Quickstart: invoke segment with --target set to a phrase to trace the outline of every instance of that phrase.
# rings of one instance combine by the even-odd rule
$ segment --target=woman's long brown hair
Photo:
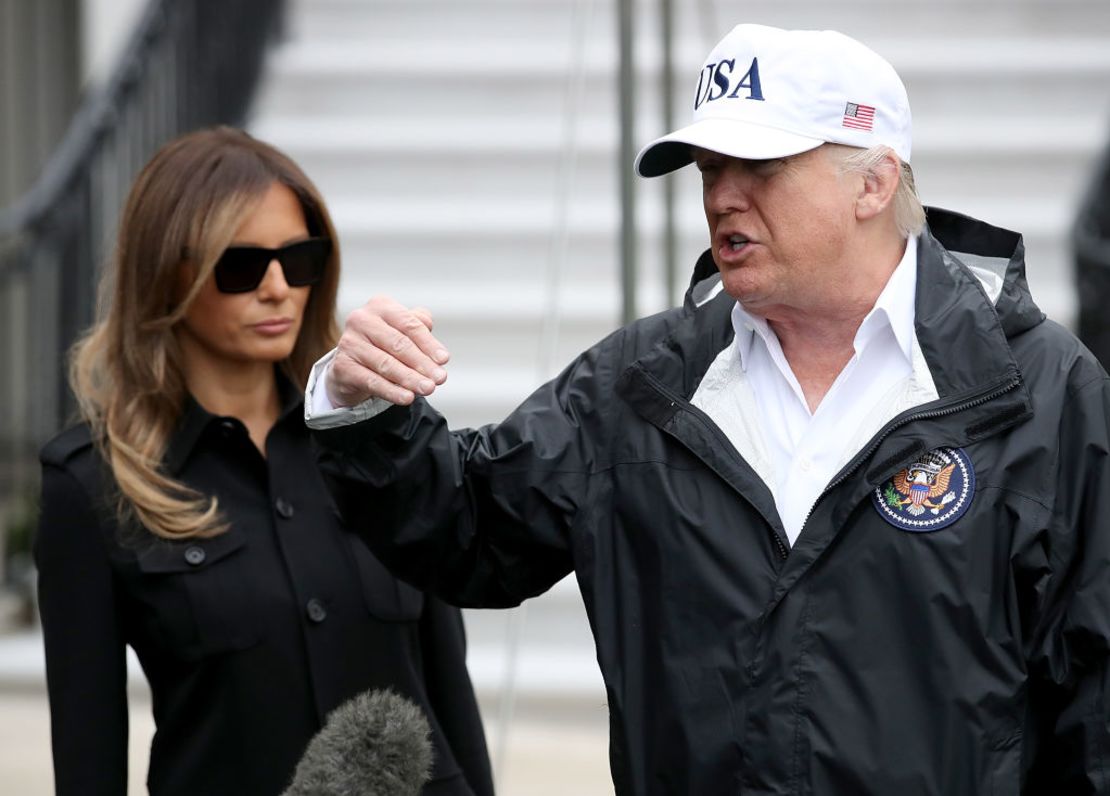
[[[323,198],[300,168],[283,153],[239,130],[222,126],[186,134],[162,147],[136,178],[122,213],[116,251],[101,280],[99,319],[71,350],[70,381],[82,414],[110,467],[119,491],[117,509],[122,522],[133,518],[157,536],[173,539],[213,536],[227,529],[215,498],[199,493],[167,474],[161,465],[169,441],[188,398],[181,353],[174,331],[243,220],[275,181],[291,189],[302,205],[310,235],[327,237],[333,244],[323,279],[311,289],[301,330],[290,357],[279,364],[288,378],[303,389],[312,364],[335,346],[338,336],[335,307],[339,275],[339,246]]]

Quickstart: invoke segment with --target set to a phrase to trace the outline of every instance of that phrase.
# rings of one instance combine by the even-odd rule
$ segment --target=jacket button
[[[285,519],[289,519],[293,517],[294,511],[293,505],[283,498],[278,498],[275,502],[275,508],[279,516]]]
[[[187,563],[193,566],[197,566],[203,563],[206,557],[205,549],[197,546],[190,546],[185,550],[184,557]]]
[[[222,434],[225,438],[232,436],[237,430],[236,422],[230,419],[224,419],[219,422],[219,427]]]
[[[321,601],[316,598],[310,598],[306,605],[306,613],[310,621],[317,624],[322,623],[327,617],[327,610]]]

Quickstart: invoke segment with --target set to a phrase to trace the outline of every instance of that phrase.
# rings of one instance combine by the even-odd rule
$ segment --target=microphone
[[[421,710],[410,701],[388,690],[364,692],[343,703],[328,715],[325,724],[309,743],[297,766],[291,784],[280,796],[417,796],[431,775],[432,755],[429,724]]]

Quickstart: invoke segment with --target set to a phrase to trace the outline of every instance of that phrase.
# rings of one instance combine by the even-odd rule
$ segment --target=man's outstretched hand
[[[428,309],[405,307],[387,296],[376,296],[348,316],[326,379],[327,395],[335,407],[350,407],[372,398],[380,398],[395,404],[409,405],[417,395],[428,396],[447,379],[447,374],[443,367],[449,359],[448,350],[432,335],[433,321]]]

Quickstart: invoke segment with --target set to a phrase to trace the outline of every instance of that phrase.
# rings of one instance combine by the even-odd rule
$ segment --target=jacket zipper
[[[717,425],[707,418],[703,419],[699,410],[687,401],[675,395],[650,374],[643,372],[643,376],[666,398],[672,407],[677,406],[681,407],[701,422],[707,424],[712,433],[723,441],[727,447],[732,448],[732,444],[723,434]],[[789,550],[772,526],[768,525],[768,530],[781,560],[786,560]]]
[[[985,394],[967,401],[947,407],[909,415],[900,419],[896,418],[886,425],[873,439],[869,446],[858,453],[840,475],[827,485],[814,502],[802,523],[802,532],[820,500],[842,483],[857,470],[866,459],[870,457],[886,437],[899,428],[912,422],[938,418],[964,411],[981,405],[1002,396],[1018,387],[1021,382],[1020,377],[1012,377],[1009,381]],[[783,559],[788,553],[783,552]]]

